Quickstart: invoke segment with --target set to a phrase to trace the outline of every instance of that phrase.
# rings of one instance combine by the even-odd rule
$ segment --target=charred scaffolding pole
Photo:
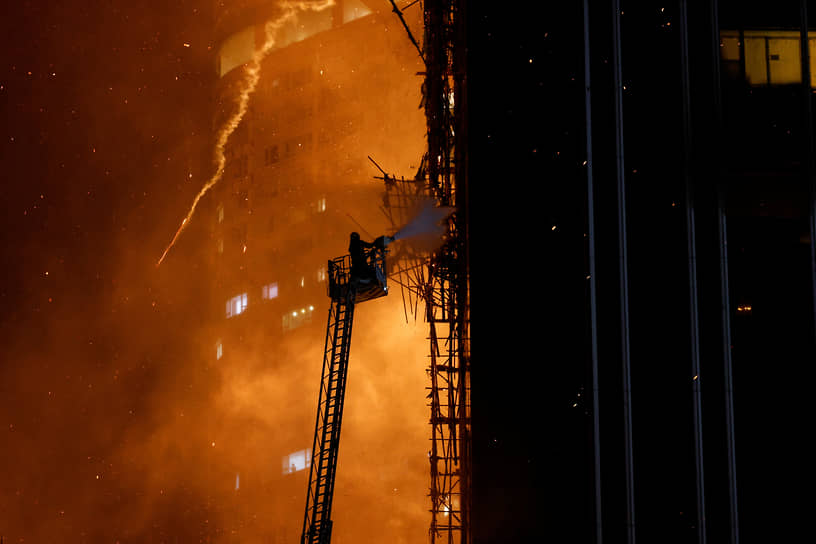
[[[431,517],[429,533],[431,543],[471,544],[471,455],[469,294],[467,162],[465,0],[427,0],[422,4],[424,31],[422,48],[417,49],[425,65],[422,93],[426,122],[427,148],[414,180],[389,175],[370,157],[371,161],[383,175],[385,190],[383,211],[394,226],[403,225],[418,203],[431,198],[437,206],[455,210],[448,216],[442,245],[429,255],[402,245],[392,262],[392,271],[388,276],[402,288],[407,320],[408,308],[416,316],[418,302],[424,302],[424,315],[429,327],[428,396],[430,409],[431,443],[429,452]],[[405,26],[412,43],[417,44],[395,1],[391,1],[393,9]]]
[[[429,396],[431,412],[430,489],[431,509],[430,542],[471,543],[471,472],[469,295],[466,121],[465,0],[427,0],[424,4],[424,59],[426,68],[423,93],[427,127],[427,150],[424,162],[428,190],[440,205],[456,209],[449,219],[444,244],[430,256],[422,289],[429,331],[430,349],[428,373],[430,377]]]

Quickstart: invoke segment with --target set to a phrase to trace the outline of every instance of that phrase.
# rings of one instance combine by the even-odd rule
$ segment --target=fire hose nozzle
[[[374,242],[375,246],[380,247],[378,248],[384,249],[392,242],[396,239],[396,238],[383,235],[377,238]]]

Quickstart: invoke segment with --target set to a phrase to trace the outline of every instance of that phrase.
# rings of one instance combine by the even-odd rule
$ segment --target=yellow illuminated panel
[[[219,65],[218,68],[219,76],[222,77],[233,69],[250,61],[255,51],[255,32],[254,27],[250,26],[232,35],[224,42],[219,51],[218,60]]]
[[[765,45],[765,40],[761,38],[752,38],[746,37],[744,45],[745,67],[745,73],[748,83],[755,86],[768,84],[767,71],[767,65]]]
[[[800,45],[798,36],[794,37],[782,38],[770,38],[767,40],[768,46],[768,62],[770,78],[770,83],[778,85],[801,83],[801,74]]]
[[[721,56],[724,61],[739,61],[740,55],[740,49],[739,38],[736,36],[729,36],[723,35],[721,38]]]
[[[800,33],[794,30],[746,30],[741,33],[731,30],[721,30],[720,53],[724,66],[734,66],[744,60],[745,80],[752,86],[792,85],[801,83],[801,60]],[[811,70],[811,87],[816,87],[816,65],[813,60],[816,53],[816,33],[810,33],[808,41]],[[726,72],[734,73],[733,69]]]
[[[260,26],[250,26],[232,35],[224,41],[219,50],[217,59],[218,63],[217,70],[220,78],[237,67],[251,62],[257,51],[266,45],[269,51],[285,47],[293,43],[302,41],[318,33],[331,28],[331,11],[327,9],[310,9],[299,11],[297,20],[282,20],[274,39],[271,43],[263,44],[264,27]],[[371,12],[363,5],[352,1],[352,6],[346,8],[348,20],[361,17]],[[316,8],[322,5],[329,7],[328,3],[315,3]]]

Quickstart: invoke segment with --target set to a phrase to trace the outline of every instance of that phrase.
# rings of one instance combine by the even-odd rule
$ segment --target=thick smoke
[[[6,235],[20,248],[6,259],[11,276],[0,294],[6,309],[0,321],[5,356],[0,361],[0,533],[6,542],[168,542],[298,542],[307,484],[303,470],[286,477],[282,488],[280,451],[311,446],[328,304],[324,284],[311,286],[315,311],[310,330],[270,348],[267,333],[280,323],[279,318],[223,344],[224,358],[216,359],[216,343],[223,328],[224,287],[216,284],[212,263],[215,254],[209,217],[184,221],[184,235],[173,248],[174,256],[156,270],[155,250],[177,226],[176,211],[188,207],[212,172],[212,106],[208,84],[212,62],[207,20],[188,5],[152,1],[146,6],[116,3],[89,11],[58,3],[36,4],[37,14],[15,20],[43,21],[41,30],[21,26],[19,57],[41,51],[42,58],[16,68],[34,73],[5,83],[10,103],[26,102],[20,81],[30,81],[36,92],[31,115],[13,118],[16,159],[7,172],[31,195],[9,194]],[[333,518],[335,542],[426,542],[428,526],[428,410],[425,397],[426,328],[404,323],[398,292],[365,304],[357,308]],[[335,135],[348,127],[349,118],[320,118],[327,135],[318,158],[339,193],[329,195],[326,215],[337,214],[329,232],[304,220],[298,234],[311,230],[321,245],[313,250],[318,265],[347,251],[350,214],[376,234],[393,227],[380,218],[366,158],[371,153],[399,172],[411,171],[424,150],[418,57],[402,32],[382,32],[384,17],[358,21],[356,29],[375,27],[393,43],[395,62],[376,67],[387,85],[355,76],[373,71],[364,53],[314,67],[320,82],[342,103],[358,98],[394,138],[370,131],[338,148]],[[305,205],[326,195],[291,178],[281,180],[280,192],[297,192]],[[24,123],[46,145],[22,149]],[[269,54],[261,79],[292,69],[275,63]],[[264,107],[258,91],[247,102],[250,111]],[[282,268],[299,255],[276,255]],[[256,185],[267,191],[270,177],[257,176]],[[197,214],[215,203],[202,197]],[[261,257],[251,244],[246,259]],[[405,233],[405,243],[423,238]],[[228,185],[220,182],[209,197]],[[310,50],[318,63],[317,45]]]

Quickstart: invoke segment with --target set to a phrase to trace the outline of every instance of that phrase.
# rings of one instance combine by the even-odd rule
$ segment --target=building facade
[[[325,9],[299,10],[272,34],[265,33],[265,23],[279,19],[283,9],[274,2],[242,2],[216,6],[215,68],[219,76],[215,98],[214,135],[234,113],[239,95],[247,90],[247,66],[271,35],[275,42],[263,59],[245,114],[226,143],[224,175],[208,197],[213,299],[211,364],[220,371],[219,415],[215,460],[210,477],[221,514],[213,533],[239,541],[290,542],[300,538],[329,302],[327,295],[327,260],[347,253],[349,232],[356,231],[369,240],[393,228],[382,210],[382,186],[370,157],[393,172],[408,172],[418,167],[424,145],[424,117],[420,108],[421,62],[394,14],[359,2],[339,2]],[[334,542],[353,542],[374,530],[389,542],[413,542],[425,538],[427,478],[423,351],[425,347],[421,324],[404,317],[399,291],[388,298],[358,307],[350,362],[348,396],[334,507]]]
[[[734,1],[680,2],[660,4],[624,2],[532,5],[521,21],[517,12],[473,14],[469,45],[474,61],[470,75],[472,236],[474,542],[757,542],[795,540],[808,529],[805,503],[787,490],[808,472],[810,462],[800,444],[813,412],[806,392],[814,350],[814,324],[813,43],[813,2],[747,4]],[[535,285],[521,296],[503,296],[500,316],[489,309],[498,277],[509,277],[504,286]],[[507,274],[507,262],[479,240],[501,239],[501,255],[517,256],[524,274]],[[542,254],[544,266],[522,266]],[[513,187],[497,187],[499,179],[515,179]],[[533,319],[509,319],[528,309]],[[513,368],[483,362],[513,360]]]

